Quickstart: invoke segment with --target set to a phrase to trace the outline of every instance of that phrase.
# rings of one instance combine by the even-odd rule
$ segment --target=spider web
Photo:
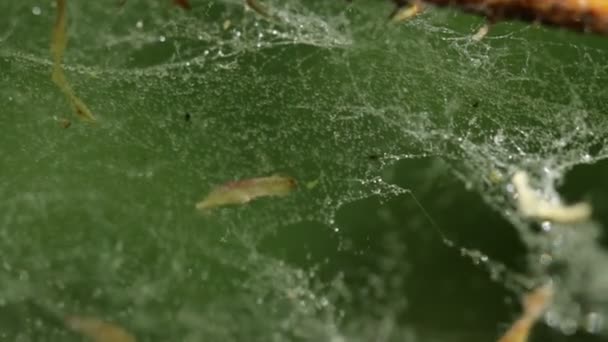
[[[568,225],[530,223],[517,212],[510,177],[517,169],[529,172],[534,187],[549,200],[557,199],[565,174],[576,165],[599,165],[606,156],[608,51],[603,39],[515,24],[498,24],[481,43],[470,38],[483,21],[446,10],[433,10],[398,26],[384,22],[391,4],[314,1],[264,1],[279,19],[263,20],[236,0],[192,1],[193,9],[185,12],[166,1],[128,1],[121,7],[111,1],[68,3],[69,41],[65,59],[66,76],[100,121],[93,126],[78,122],[50,78],[49,37],[55,14],[54,1],[6,1],[0,5],[0,90],[4,181],[0,185],[0,268],[0,327],[3,341],[76,341],[81,338],[66,329],[58,318],[68,314],[89,314],[122,324],[144,341],[482,341],[495,340],[519,312],[518,297],[551,277],[557,288],[555,301],[545,316],[545,340],[584,331],[605,338],[608,255],[600,242],[602,212],[591,223]],[[300,189],[284,199],[262,199],[246,205],[197,214],[193,205],[216,185],[232,180],[279,173],[296,177]],[[73,121],[71,128],[60,128],[65,117]],[[580,200],[590,189],[578,189]]]

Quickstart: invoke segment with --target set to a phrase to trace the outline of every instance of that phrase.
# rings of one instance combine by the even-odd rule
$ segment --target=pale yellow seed
[[[223,28],[224,30],[228,30],[229,29],[231,25],[231,21],[229,20],[225,20],[223,23]]]

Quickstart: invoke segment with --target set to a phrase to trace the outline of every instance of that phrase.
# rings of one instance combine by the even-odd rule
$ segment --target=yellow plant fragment
[[[592,209],[590,205],[584,202],[572,205],[564,205],[558,202],[556,203],[550,202],[540,197],[530,186],[528,182],[528,175],[522,171],[517,171],[512,178],[512,182],[518,194],[518,209],[524,216],[541,220],[546,220],[561,223],[576,223],[589,220],[591,215]]]
[[[92,317],[68,316],[65,320],[66,325],[72,330],[78,332],[96,342],[136,342],[136,338],[130,333],[118,325],[111,323]]]
[[[82,100],[76,96],[65,76],[62,64],[63,55],[67,46],[67,35],[66,31],[67,21],[67,17],[66,0],[56,0],[57,6],[57,15],[55,24],[53,29],[51,47],[51,53],[53,61],[52,80],[66,96],[73,110],[77,116],[86,121],[92,122],[95,121],[95,117]]]
[[[545,286],[538,288],[525,296],[523,300],[523,305],[524,311],[522,315],[498,341],[499,342],[527,342],[531,329],[536,322],[543,314],[550,303],[553,295],[553,290],[551,285],[545,285]]]
[[[255,178],[230,182],[215,189],[202,201],[196,204],[196,208],[202,210],[225,205],[236,204],[244,204],[259,197],[277,196],[281,197],[287,195],[296,188],[297,184],[294,178],[273,175],[275,176]]]

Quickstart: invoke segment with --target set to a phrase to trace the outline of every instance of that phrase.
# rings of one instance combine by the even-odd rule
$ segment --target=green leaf
[[[235,0],[192,1],[189,12],[167,1],[68,1],[68,42],[62,62],[72,89],[98,119],[94,126],[78,120],[61,90],[52,81],[51,33],[56,15],[54,3],[26,0],[0,3],[1,168],[4,175],[0,188],[0,329],[3,339],[13,341],[81,341],[62,323],[65,315],[86,315],[117,323],[144,341],[495,341],[519,312],[519,297],[551,278],[557,290],[547,317],[554,334],[572,334],[577,328],[605,337],[607,329],[600,324],[607,313],[606,249],[597,241],[606,221],[604,172],[608,126],[608,46],[606,38],[515,23],[498,23],[480,43],[471,39],[483,20],[452,10],[431,8],[416,18],[400,24],[388,23],[391,2],[263,1],[276,18],[266,19]],[[569,226],[531,221],[519,213],[510,179],[516,169],[528,172],[532,188],[549,201],[591,200],[595,220]],[[274,175],[294,176],[300,186],[286,197],[262,197],[246,204],[199,212],[194,206],[218,186],[232,181]],[[587,173],[581,169],[559,189],[565,173],[580,164],[594,164]]]

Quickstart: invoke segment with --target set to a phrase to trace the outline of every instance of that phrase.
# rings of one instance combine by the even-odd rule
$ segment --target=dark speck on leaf
[[[185,112],[184,119],[186,122],[190,122],[191,118],[191,114],[187,112],[186,114]]]
[[[480,102],[476,100],[476,101],[473,102],[472,105],[473,108],[478,108],[480,104]]]
[[[378,154],[370,154],[366,157],[370,160],[371,160],[375,161],[380,159],[380,155]]]
[[[61,119],[60,122],[61,127],[65,129],[69,128],[71,125],[71,121],[67,119]]]

